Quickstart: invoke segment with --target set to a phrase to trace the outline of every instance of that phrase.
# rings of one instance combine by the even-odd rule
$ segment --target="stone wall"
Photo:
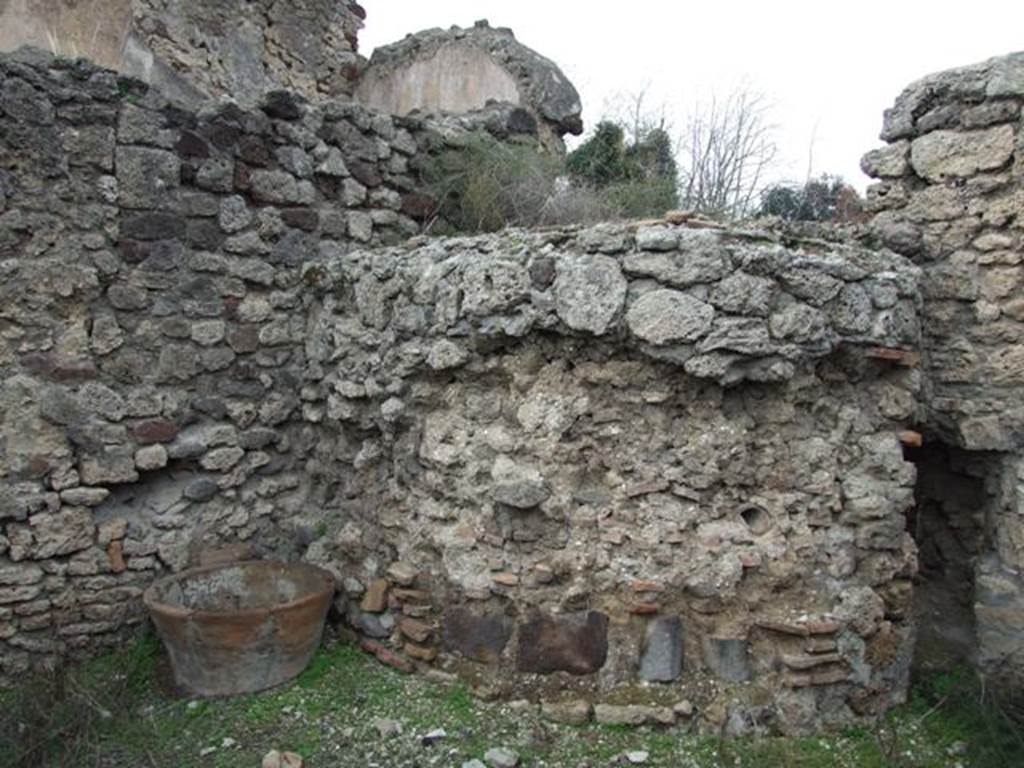
[[[323,300],[309,318],[307,353],[323,400],[308,413],[324,430],[308,471],[333,490],[310,517],[328,523],[305,557],[339,570],[346,596],[337,602],[371,649],[392,662],[394,651],[456,669],[493,695],[540,697],[557,717],[583,713],[596,700],[595,716],[605,721],[672,722],[678,701],[697,701],[704,723],[736,732],[758,725],[796,731],[845,722],[885,707],[903,694],[912,641],[908,610],[915,549],[904,529],[904,511],[912,501],[914,469],[903,460],[897,433],[915,414],[916,372],[883,359],[918,342],[915,271],[898,258],[819,242],[784,247],[757,233],[658,225],[524,233],[466,240],[428,241],[386,251],[359,251],[312,268]],[[659,682],[638,698],[634,685]]]
[[[389,118],[340,104],[313,111],[289,94],[274,94],[260,111],[211,106],[198,116],[184,112],[138,84],[87,64],[30,54],[0,60],[0,326],[3,330],[0,394],[0,636],[5,641],[0,663],[6,677],[58,652],[115,641],[122,626],[139,618],[138,592],[156,573],[194,561],[204,542],[254,539],[258,530],[268,535],[260,547],[277,547],[310,487],[301,461],[316,440],[303,417],[305,302],[300,264],[346,250],[349,243],[395,241],[419,230],[399,209],[411,182],[406,165],[418,148],[409,131]]]
[[[1024,627],[1024,475],[1020,468],[1024,442],[1024,149],[1024,52],[927,77],[907,88],[886,114],[881,138],[889,144],[864,156],[863,168],[880,181],[869,190],[869,203],[876,213],[872,227],[884,244],[911,257],[923,268],[925,377],[922,424],[930,439],[980,454],[958,460],[960,464],[987,467],[984,476],[973,475],[986,490],[981,503],[983,541],[969,543],[974,549],[968,565],[974,576],[974,606],[979,660],[988,670],[1020,675],[1024,669],[1021,647]],[[953,521],[969,530],[968,520]]]
[[[886,245],[911,257],[924,267],[924,289],[927,301],[928,364],[930,373],[929,420],[949,441],[973,450],[1017,450],[1024,440],[1024,266],[1024,218],[1024,132],[1021,127],[1021,105],[1024,100],[1024,53],[1008,57],[926,78],[909,87],[886,114],[882,137],[889,145],[865,156],[864,171],[881,180],[868,191],[876,215],[874,225]]]
[[[919,270],[899,255],[743,230],[701,229],[666,222],[440,239],[414,237],[401,246],[384,247],[415,233],[409,165],[437,139],[430,126],[335,103],[311,108],[293,95],[273,92],[257,111],[216,104],[190,114],[130,81],[86,64],[25,54],[0,60],[0,671],[4,678],[117,642],[142,620],[139,592],[156,576],[229,552],[321,562],[339,576],[337,612],[371,652],[398,666],[433,665],[459,672],[482,691],[542,698],[555,718],[595,716],[606,721],[667,722],[698,708],[702,723],[734,733],[760,726],[792,731],[846,723],[884,708],[904,694],[913,634],[909,611],[916,550],[903,528],[915,474],[900,452],[899,431],[918,420]],[[658,682],[637,706],[636,684]]]
[[[31,46],[66,59],[84,58],[149,84],[170,101],[195,112],[208,99],[227,99],[247,109],[257,106],[269,91],[286,89],[308,101],[351,101],[357,88],[359,101],[372,110],[394,115],[431,115],[459,130],[466,124],[506,136],[529,133],[550,150],[564,153],[563,134],[582,132],[581,103],[575,88],[555,64],[518,42],[510,29],[493,29],[483,20],[470,29],[426,30],[376,50],[370,63],[358,55],[358,36],[367,12],[354,0],[76,0],[0,0],[0,54]]]
[[[286,87],[310,98],[350,96],[358,72],[357,35],[366,13],[354,0],[97,0],[42,0],[0,0],[0,51],[12,51],[23,45],[32,45],[69,58],[84,57],[157,86],[166,97],[194,105],[208,97],[229,96],[240,104],[252,106],[269,90]]]

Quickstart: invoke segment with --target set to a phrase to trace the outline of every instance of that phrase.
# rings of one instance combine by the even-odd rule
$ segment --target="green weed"
[[[854,768],[1009,768],[1024,765],[1024,739],[1018,702],[993,695],[970,670],[956,670],[916,682],[909,703],[893,711],[876,726],[864,725],[835,734],[809,738],[745,738],[721,741],[682,727],[671,729],[555,725],[542,721],[535,712],[478,702],[465,685],[443,685],[387,669],[347,642],[325,645],[295,682],[266,692],[227,699],[194,701],[176,697],[158,682],[168,674],[161,646],[149,635],[126,650],[62,672],[38,676],[0,695],[0,765],[16,768],[58,768],[87,765],[163,768],[251,768],[272,748],[298,752],[312,765],[363,766],[371,754],[379,765],[427,764],[444,753],[444,764],[459,764],[499,744],[515,747],[524,766],[604,766],[629,751],[645,750],[652,768],[715,768],[719,767]],[[388,740],[381,739],[372,724],[377,716],[400,720],[405,733]],[[418,737],[438,727],[449,733],[441,746],[424,747]]]

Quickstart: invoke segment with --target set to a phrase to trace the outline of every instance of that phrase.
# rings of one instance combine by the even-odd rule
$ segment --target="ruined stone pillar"
[[[935,439],[972,452],[984,452],[986,467],[983,521],[989,539],[975,560],[975,615],[980,652],[978,661],[986,668],[1024,670],[1024,489],[1021,456],[1024,451],[1024,128],[1024,52],[925,77],[907,88],[886,113],[881,137],[888,145],[865,155],[861,166],[878,181],[868,192],[875,233],[885,245],[912,258],[923,268],[925,380],[924,427]]]

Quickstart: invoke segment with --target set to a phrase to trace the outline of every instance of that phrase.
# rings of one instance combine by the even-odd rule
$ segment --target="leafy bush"
[[[610,206],[626,217],[634,217],[658,215],[678,206],[677,168],[670,139],[666,131],[660,128],[652,128],[644,131],[631,142],[627,142],[624,127],[607,119],[597,125],[592,136],[567,157],[566,169],[577,185],[588,185],[606,193]]]
[[[446,150],[427,162],[423,170],[426,191],[438,202],[438,217],[452,229],[462,232],[494,231],[507,226],[531,226],[543,223],[545,207],[555,190],[555,181],[564,170],[561,159],[543,151],[534,143],[525,141],[500,141],[480,133],[470,137],[464,146]]]
[[[624,129],[611,121],[602,121],[596,127],[591,137],[585,141],[567,157],[566,168],[575,181],[601,187],[629,178],[631,174],[631,167],[628,160]]]
[[[628,142],[624,128],[611,120],[598,123],[591,137],[565,158],[544,151],[534,140],[522,139],[500,141],[485,133],[473,134],[457,147],[448,147],[424,163],[420,171],[425,193],[436,202],[436,210],[425,226],[433,231],[478,232],[494,231],[509,226],[533,226],[589,223],[656,216],[678,206],[677,171],[671,141],[666,130],[656,127],[643,130],[640,137]]]

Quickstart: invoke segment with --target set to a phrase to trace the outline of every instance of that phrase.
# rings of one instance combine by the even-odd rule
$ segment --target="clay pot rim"
[[[192,617],[206,620],[255,618],[291,610],[330,599],[338,587],[335,576],[325,569],[311,563],[251,559],[242,561],[190,568],[162,578],[152,583],[143,594],[143,604],[152,613],[174,618],[186,619]],[[191,577],[236,567],[248,567],[252,566],[298,568],[310,571],[324,582],[322,587],[291,601],[278,603],[266,607],[234,610],[214,611],[190,609],[172,605],[158,600],[156,593],[165,585]]]

